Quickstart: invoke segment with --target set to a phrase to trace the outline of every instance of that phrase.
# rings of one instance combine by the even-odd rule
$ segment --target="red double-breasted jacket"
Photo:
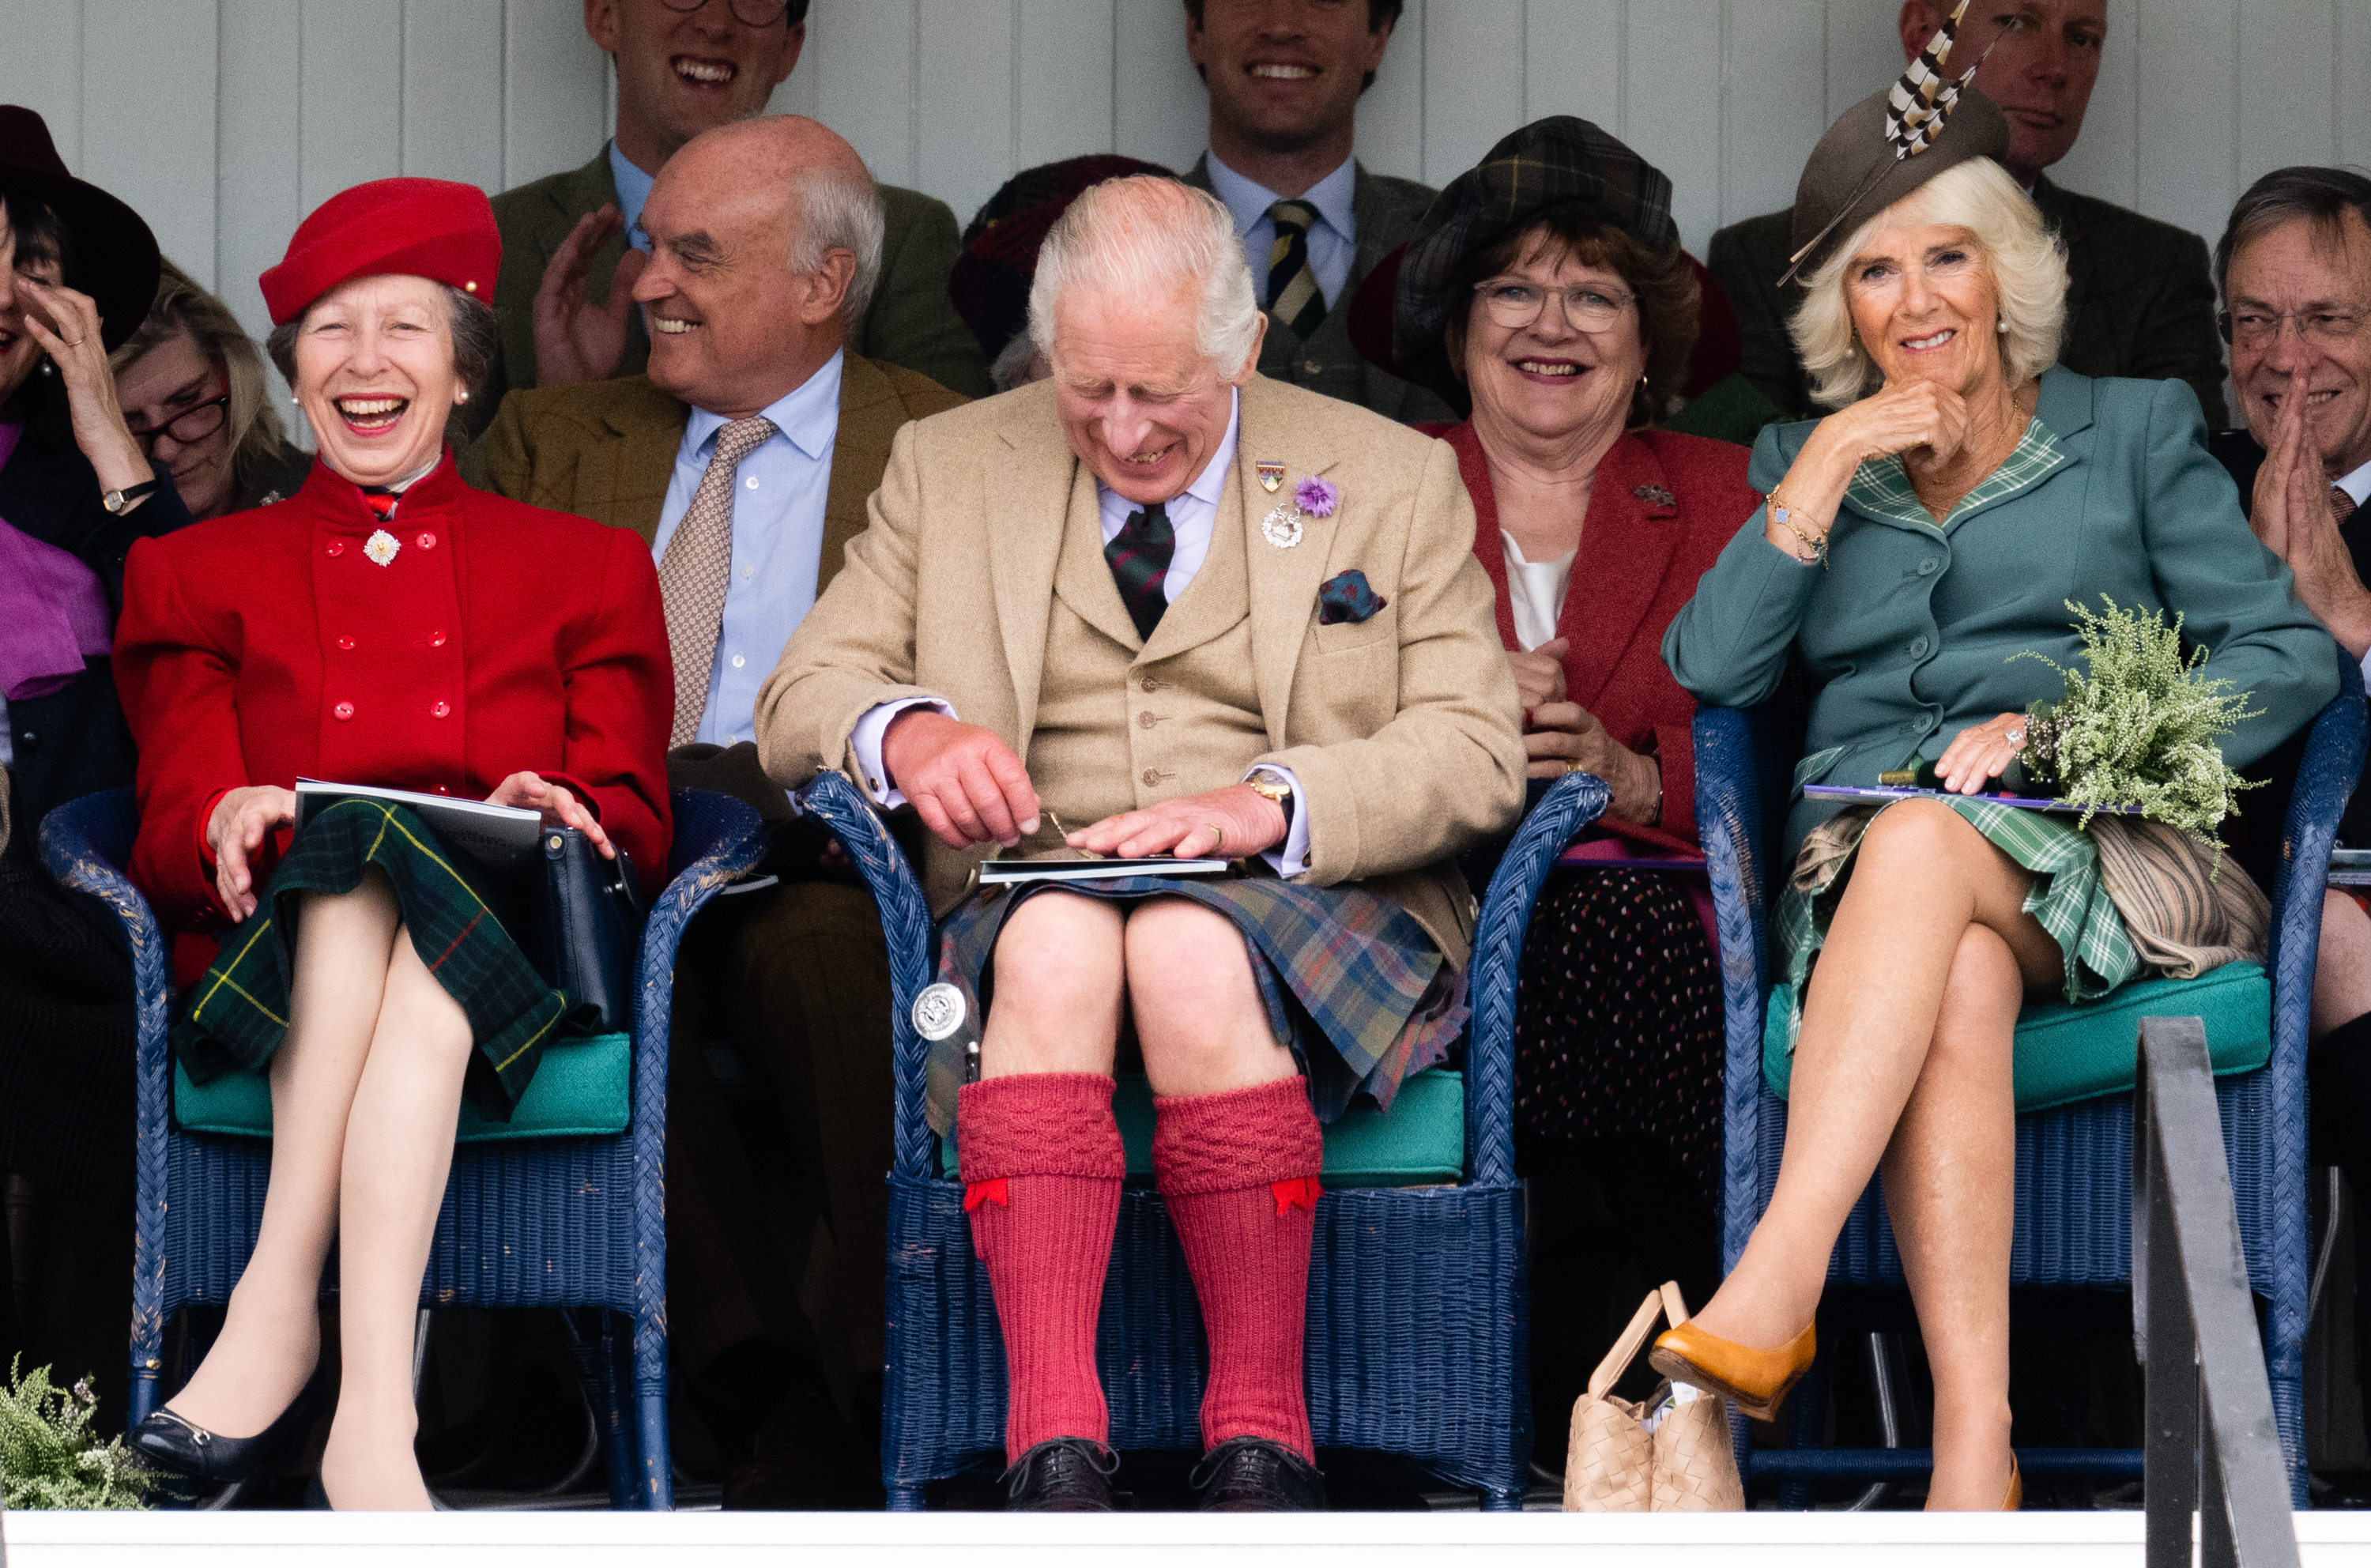
[[[410,488],[384,525],[354,485],[318,462],[296,496],[133,545],[112,664],[137,746],[140,826],[130,871],[168,930],[189,937],[227,928],[203,839],[206,818],[226,790],[310,777],[482,799],[511,773],[530,769],[577,792],[653,890],[665,873],[671,827],[664,759],[675,691],[660,592],[649,548],[636,534],[476,491],[459,480],[450,456]],[[205,959],[177,940],[176,971]]]
[[[1692,731],[1695,702],[1671,677],[1659,652],[1664,631],[1719,553],[1762,502],[1747,481],[1749,449],[1727,442],[1648,429],[1623,434],[1600,461],[1557,630],[1569,643],[1564,659],[1567,698],[1590,713],[1625,748],[1660,757],[1663,794],[1659,828],[1605,823],[1626,837],[1681,849],[1695,849]],[[1504,647],[1517,648],[1499,520],[1486,458],[1471,421],[1418,427],[1452,444],[1478,518],[1475,551],[1495,586],[1497,619]]]

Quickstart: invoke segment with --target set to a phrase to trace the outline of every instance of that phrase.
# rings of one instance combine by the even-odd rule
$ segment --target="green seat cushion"
[[[1388,1115],[1363,1099],[1324,1131],[1324,1183],[1332,1187],[1403,1187],[1457,1182],[1463,1179],[1464,1148],[1464,1089],[1462,1071],[1433,1067],[1405,1079]],[[1118,1077],[1114,1102],[1131,1178],[1152,1175],[1153,1098],[1148,1080],[1139,1074]],[[942,1175],[951,1181],[959,1175],[955,1141],[951,1136],[942,1142]]]
[[[2134,1087],[2139,1023],[2145,1017],[2200,1017],[2203,1020],[2213,1072],[2222,1077],[2263,1067],[2271,1055],[2271,985],[2261,964],[2238,961],[2192,980],[2147,979],[2128,983],[2098,1002],[2076,1007],[2059,1001],[2026,1004],[2016,1030],[2013,1064],[2017,1109],[2023,1113],[2130,1090]],[[1782,1099],[1787,1093],[1792,1059],[1783,1038],[1791,986],[1775,987],[1765,1013],[1763,1060],[1765,1080]]]
[[[539,1137],[615,1136],[626,1131],[630,1119],[631,1040],[626,1033],[565,1039],[547,1047],[508,1124],[484,1119],[468,1095],[461,1101],[457,1142],[467,1143]],[[272,1114],[268,1080],[262,1073],[244,1070],[226,1072],[202,1085],[193,1082],[177,1060],[174,1066],[174,1120],[184,1131],[262,1137],[272,1135]]]

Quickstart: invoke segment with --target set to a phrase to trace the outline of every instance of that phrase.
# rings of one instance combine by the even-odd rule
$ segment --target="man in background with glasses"
[[[2267,173],[2240,196],[2215,253],[2225,308],[2219,319],[2245,428],[2225,432],[2209,444],[2233,475],[2257,536],[2292,566],[2298,596],[2331,632],[2348,657],[2371,666],[2371,553],[2365,537],[2371,520],[2371,178],[2355,169],[2296,166]],[[2343,1170],[2358,1202],[2371,1198],[2371,917],[2344,892],[2326,894],[2315,981],[2307,1070],[2311,1091],[2310,1160]],[[2358,1382],[2371,1363],[2371,1247],[2357,1243],[2354,1358]],[[2371,799],[2359,786],[2340,824],[2339,840],[2350,847],[2371,847]]]
[[[473,436],[490,421],[506,390],[638,375],[646,367],[651,343],[631,295],[650,243],[635,227],[657,171],[685,143],[704,131],[758,117],[797,63],[805,40],[808,0],[584,0],[585,30],[615,64],[617,105],[615,137],[584,166],[505,191],[492,202],[504,247],[496,294],[503,344],[486,389],[471,405]],[[958,248],[958,225],[943,202],[885,184],[885,239],[879,285],[865,317],[850,332],[848,352],[911,369],[968,397],[992,392],[977,343],[948,301],[947,280]]]

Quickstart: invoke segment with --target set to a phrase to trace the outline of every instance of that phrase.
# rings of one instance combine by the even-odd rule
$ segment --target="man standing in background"
[[[585,31],[614,63],[617,84],[616,135],[587,165],[505,191],[492,202],[504,248],[496,292],[503,345],[487,386],[472,405],[471,434],[485,428],[506,390],[639,375],[649,361],[650,339],[630,294],[648,251],[635,227],[657,171],[677,150],[700,132],[762,115],[775,88],[792,72],[804,44],[807,0],[584,0]],[[957,251],[957,224],[945,203],[909,190],[881,186],[886,228],[879,285],[869,308],[850,331],[848,352],[912,369],[966,397],[991,391],[976,341],[948,301],[945,283]]]
[[[1255,293],[1271,319],[1258,366],[1260,375],[1354,403],[1405,423],[1453,420],[1454,414],[1436,395],[1371,364],[1349,337],[1350,302],[1369,271],[1410,236],[1437,192],[1417,182],[1370,174],[1353,159],[1357,102],[1379,69],[1403,0],[1186,0],[1187,52],[1209,89],[1209,151],[1186,177],[1186,183],[1213,192],[1227,208],[1243,237]]]
[[[2109,0],[1998,0],[1963,17],[1945,73],[1954,78],[1982,59],[1975,86],[2001,110],[2011,130],[2007,166],[2066,245],[2069,259],[2066,332],[2059,363],[2085,375],[2184,379],[2196,391],[2211,430],[2226,421],[2222,363],[2204,242],[2190,232],[2053,184],[2043,172],[2067,156],[2076,141],[2099,69]],[[1797,418],[1816,413],[1787,324],[1803,296],[1799,281],[1779,287],[1794,249],[1791,209],[1742,221],[1715,234],[1707,263],[1735,309],[1742,337],[1742,372],[1773,402]],[[1906,61],[1923,50],[1953,8],[1949,0],[1904,0],[1897,22]]]

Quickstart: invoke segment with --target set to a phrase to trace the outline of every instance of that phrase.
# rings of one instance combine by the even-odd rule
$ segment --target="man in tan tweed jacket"
[[[1255,375],[1262,329],[1237,235],[1216,199],[1168,180],[1132,178],[1087,191],[1045,241],[1031,302],[1032,334],[1049,351],[1052,380],[902,428],[864,533],[758,695],[758,745],[770,776],[788,786],[840,767],[885,807],[910,801],[933,835],[924,867],[955,1011],[980,1029],[980,1080],[963,1087],[952,1117],[977,1249],[989,1268],[1012,1376],[1006,1438],[1014,1507],[1090,1509],[1109,1506],[1108,1424],[1093,1362],[1095,1317],[1126,1165],[1110,1104],[1116,1049],[1131,1037],[1158,1099],[1153,1169],[1187,1254],[1211,1337],[1202,1506],[1236,1510],[1322,1507],[1300,1369],[1321,1119],[1363,1092],[1387,1105],[1402,1075],[1439,1060],[1457,1033],[1475,905],[1450,857],[1518,817],[1525,771],[1516,693],[1496,640],[1488,582],[1470,553],[1475,522],[1450,449],[1371,413]],[[977,859],[1024,844],[1026,853],[1219,856],[1238,863],[1233,877],[966,891]],[[993,1009],[977,1016],[993,956]]]

